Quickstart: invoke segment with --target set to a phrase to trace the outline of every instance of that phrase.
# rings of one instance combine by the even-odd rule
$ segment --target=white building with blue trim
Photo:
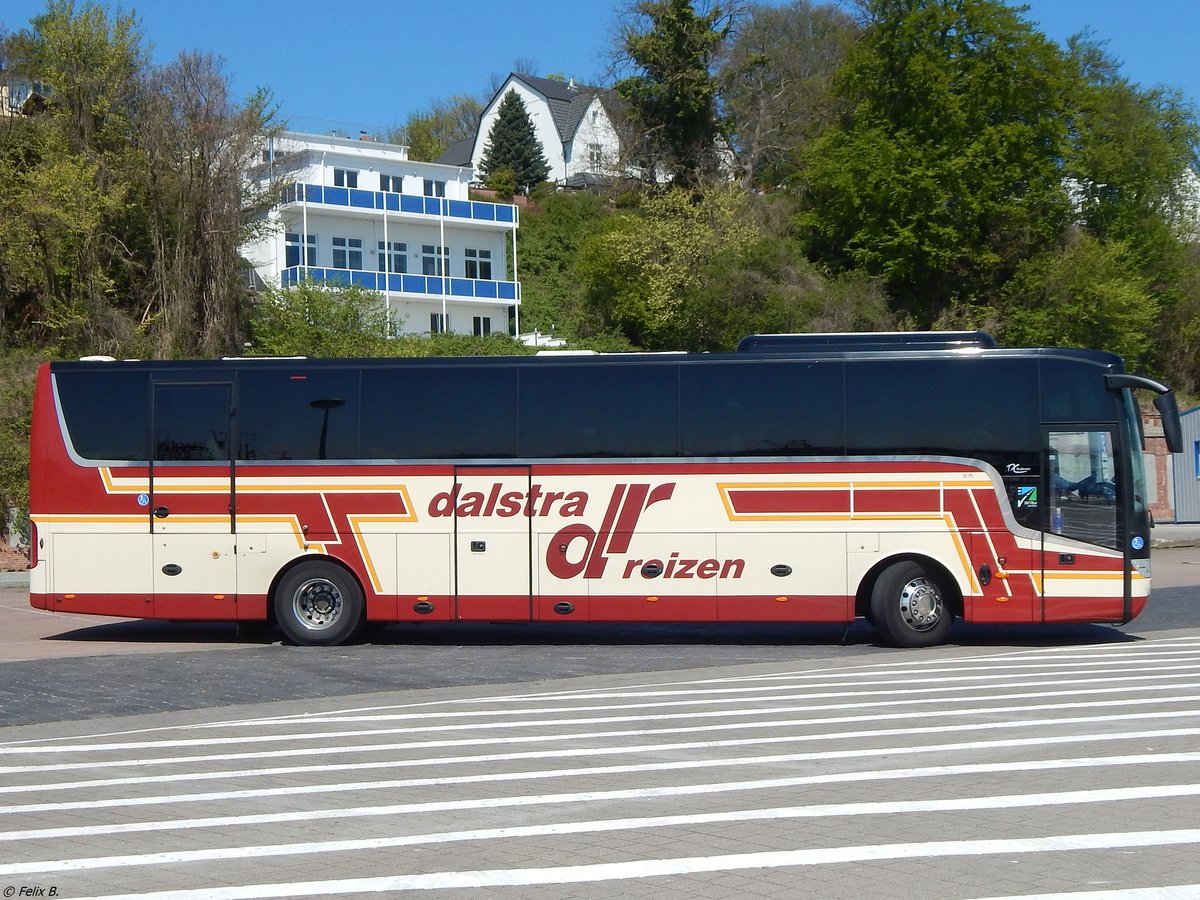
[[[516,333],[519,324],[520,284],[507,268],[510,257],[515,264],[519,211],[515,205],[472,200],[468,193],[472,169],[410,160],[406,147],[369,140],[286,132],[269,143],[263,155],[263,179],[287,179],[279,203],[267,216],[272,227],[242,251],[263,283],[284,287],[306,280],[358,285],[378,293],[394,334],[462,333],[467,334]]]

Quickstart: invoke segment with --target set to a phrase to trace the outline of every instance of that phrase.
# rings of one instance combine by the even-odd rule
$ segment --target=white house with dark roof
[[[267,216],[273,227],[241,251],[263,283],[284,287],[307,280],[336,284],[355,284],[377,293],[388,314],[393,334],[454,333],[474,334],[515,333],[519,321],[520,285],[507,270],[507,259],[516,259],[517,206],[470,199],[471,169],[408,159],[408,147],[363,139],[289,132],[271,140],[263,153],[262,179],[288,181],[278,203]]]
[[[566,187],[583,187],[594,180],[609,178],[623,172],[621,146],[615,123],[615,95],[611,90],[578,84],[573,81],[543,78],[512,72],[483,111],[474,139],[453,145],[438,161],[444,164],[469,166],[477,173],[502,100],[508,92],[515,91],[524,102],[550,168],[549,180]]]

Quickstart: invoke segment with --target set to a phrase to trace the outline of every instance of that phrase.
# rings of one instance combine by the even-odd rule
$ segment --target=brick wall
[[[1156,521],[1164,522],[1175,521],[1175,516],[1170,489],[1169,475],[1172,463],[1172,456],[1167,449],[1161,423],[1161,416],[1152,408],[1141,410],[1145,434],[1145,451],[1147,455],[1155,457],[1153,467],[1147,460],[1147,479],[1154,478],[1155,486],[1147,485],[1148,492],[1157,499],[1149,507]]]

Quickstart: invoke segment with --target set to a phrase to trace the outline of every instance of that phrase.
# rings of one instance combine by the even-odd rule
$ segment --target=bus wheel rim
[[[900,593],[900,608],[902,617],[907,626],[915,631],[924,632],[931,630],[937,626],[944,612],[944,607],[940,591],[934,583],[926,577],[922,576],[911,580],[902,587]]]
[[[315,578],[304,582],[294,592],[292,605],[296,620],[305,628],[316,631],[326,630],[334,626],[340,617],[344,606],[342,594],[335,584],[327,579]]]

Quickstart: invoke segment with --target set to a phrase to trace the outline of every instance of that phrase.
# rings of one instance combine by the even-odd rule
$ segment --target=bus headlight
[[[1135,572],[1148,579],[1151,579],[1151,560],[1147,558],[1143,559],[1133,559],[1131,562]]]

